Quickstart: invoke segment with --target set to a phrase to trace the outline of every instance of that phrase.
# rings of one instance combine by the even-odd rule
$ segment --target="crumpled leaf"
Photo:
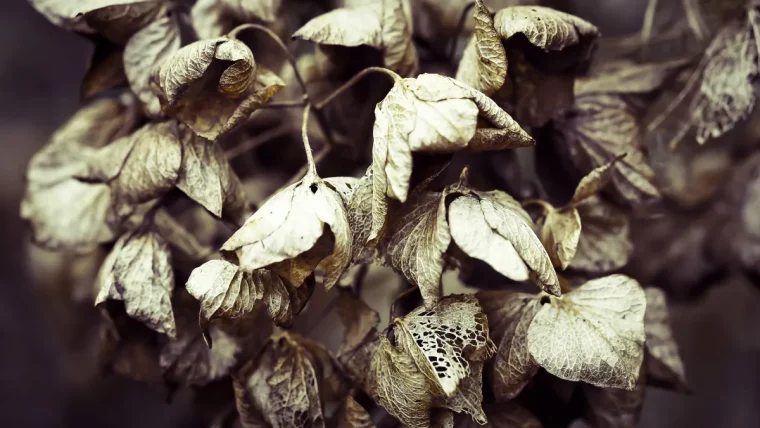
[[[717,138],[733,128],[738,122],[748,117],[755,104],[755,93],[753,84],[760,72],[758,63],[760,59],[757,46],[760,41],[760,9],[752,4],[742,16],[727,23],[715,37],[704,53],[706,64],[702,73],[700,86],[691,104],[692,122],[696,129],[698,142],[703,143],[712,138]]]
[[[587,51],[591,49],[591,45],[599,32],[595,26],[582,19],[570,14],[547,7],[539,6],[513,6],[499,10],[494,17],[494,25],[496,30],[504,40],[508,40],[518,34],[524,35],[531,44],[545,51],[559,51],[575,45],[581,45],[580,51]]]
[[[586,402],[586,417],[593,427],[608,428],[636,428],[638,424],[644,402],[646,387],[645,379],[647,375],[642,365],[635,388],[631,391],[614,388],[602,388],[589,385],[582,385]]]
[[[52,23],[67,30],[90,34],[98,31],[115,41],[122,44],[136,31],[156,14],[162,5],[160,1],[152,0],[79,0],[75,1],[65,0],[30,0],[31,5]]]
[[[484,425],[478,424],[470,418],[462,418],[456,425],[457,428],[478,428],[482,427],[487,428],[541,428],[542,426],[539,420],[531,413],[513,401],[494,404],[488,404],[483,406],[488,419],[488,423]]]
[[[663,290],[656,288],[645,288],[647,304],[645,319],[646,341],[646,364],[647,382],[660,386],[681,391],[687,391],[688,389],[683,363],[680,357],[677,344],[672,333],[666,299]]]
[[[529,352],[527,340],[528,329],[535,315],[541,307],[536,295],[507,291],[480,291],[476,295],[488,318],[489,328],[491,338],[497,346],[497,351],[493,359],[488,362],[486,374],[489,378],[494,395],[498,402],[504,402],[512,399],[517,396],[528,383],[539,369],[539,365],[535,362]]]
[[[508,130],[507,134],[489,149],[497,150],[533,145],[533,140],[510,116],[484,95],[450,78],[433,74],[423,74],[416,78],[398,80],[391,90],[375,109],[373,156],[373,218],[370,240],[376,238],[384,226],[387,209],[386,197],[406,201],[412,169],[412,152],[454,152],[465,148],[475,135],[479,114],[493,124],[494,128]]]
[[[326,383],[323,376],[330,372],[332,361],[327,351],[318,344],[296,334],[283,331],[274,332],[269,343],[257,358],[245,365],[234,379],[236,402],[244,427],[255,426],[244,423],[252,411],[258,412],[269,426],[275,428],[284,427],[324,427],[323,403],[320,398]]]
[[[418,308],[402,318],[396,319],[380,337],[380,342],[373,356],[368,383],[368,392],[389,412],[406,425],[413,428],[430,426],[430,409],[439,407],[467,413],[480,423],[486,423],[486,418],[481,407],[482,397],[482,383],[481,374],[483,362],[492,355],[494,346],[488,337],[488,323],[475,297],[471,295],[451,295],[443,298],[432,309]]]
[[[560,294],[559,282],[549,257],[541,242],[532,229],[530,217],[511,196],[501,191],[481,192],[473,192],[458,197],[451,202],[448,209],[448,218],[453,240],[468,256],[484,261],[501,274],[516,281],[532,280],[543,290],[556,295]]]
[[[162,63],[171,55],[180,49],[181,43],[178,25],[173,17],[167,15],[152,22],[134,34],[125,45],[123,56],[124,69],[132,91],[138,96],[147,114],[154,117],[160,115],[161,109],[159,101],[152,91],[149,83],[151,71]]]
[[[146,324],[149,328],[173,338],[176,336],[176,326],[172,309],[171,296],[174,286],[174,274],[171,264],[171,255],[167,242],[157,233],[145,225],[121,236],[101,267],[97,280],[99,292],[94,304],[98,305],[109,299],[124,301],[127,314],[131,317]]]
[[[278,0],[199,0],[192,6],[191,13],[193,26],[200,39],[212,39],[223,35],[233,28],[235,23],[246,23],[258,20],[267,23],[274,22],[282,2]]]
[[[177,335],[175,339],[169,341],[162,347],[159,355],[161,368],[165,379],[185,385],[202,386],[229,374],[236,362],[241,349],[235,338],[214,324],[210,328],[210,336],[213,340],[214,346],[210,349],[202,338],[202,334],[194,317],[184,316],[178,310],[177,323]]]
[[[367,411],[351,397],[348,396],[338,413],[337,422],[337,428],[375,428],[375,425]]]
[[[295,33],[292,38],[309,40],[319,44],[353,47],[363,45],[382,50],[384,66],[405,77],[415,75],[418,67],[417,53],[412,38],[412,29],[411,8],[409,0],[382,0],[377,2],[364,2],[344,8],[336,9],[312,19]]]
[[[378,343],[377,327],[380,321],[379,315],[362,300],[347,293],[342,293],[338,298],[337,311],[341,321],[346,330],[343,341],[337,353],[337,358],[348,374],[356,380],[359,385],[364,385],[368,374],[372,355]]]
[[[494,23],[489,10],[482,0],[476,0],[473,12],[473,16],[475,20],[475,30],[462,55],[456,75],[456,79],[490,96],[504,85],[507,73],[507,56],[499,34],[494,27]]]
[[[174,53],[151,73],[151,88],[159,99],[163,113],[176,117],[202,137],[212,140],[227,132],[246,119],[262,104],[266,102],[284,86],[284,82],[272,72],[263,67],[257,65],[249,48],[239,40],[226,37],[199,41],[186,46]]]
[[[613,271],[627,264],[629,259],[633,252],[633,245],[629,238],[629,222],[627,214],[597,196],[592,196],[576,206],[581,219],[582,227],[576,253],[569,266],[574,269],[600,273]]]
[[[132,109],[135,103],[130,97],[100,99],[84,107],[52,135],[49,143],[33,157],[28,166],[26,192],[21,203],[20,216],[31,225],[34,242],[49,248],[58,248],[86,252],[98,245],[115,239],[111,206],[111,192],[107,185],[82,183],[74,177],[96,150],[130,131],[134,120]]]
[[[535,361],[553,375],[569,381],[581,381],[597,386],[633,390],[638,380],[639,370],[643,362],[645,337],[644,326],[644,315],[646,304],[645,293],[639,284],[633,279],[624,275],[616,274],[589,281],[561,297],[549,297],[549,303],[543,305],[534,318],[528,330],[528,348]]]

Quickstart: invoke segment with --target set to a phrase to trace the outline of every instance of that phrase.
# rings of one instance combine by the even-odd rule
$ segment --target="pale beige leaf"
[[[385,253],[388,263],[407,278],[411,283],[418,286],[426,306],[431,308],[441,296],[441,277],[444,266],[444,254],[448,248],[451,238],[446,215],[444,196],[440,193],[425,192],[406,205],[410,210],[402,213],[390,226],[388,233]]]
[[[607,428],[636,428],[639,424],[639,420],[644,402],[646,387],[645,381],[647,374],[642,367],[636,386],[632,391],[615,388],[602,388],[589,385],[582,385],[583,390],[586,401],[586,417],[594,427]]]
[[[478,128],[469,143],[469,150],[473,152],[492,151],[534,146],[536,142],[527,135],[521,127],[514,121],[514,126],[507,128]]]
[[[416,49],[412,39],[412,17],[410,0],[383,0],[380,8],[381,38],[383,49],[384,65],[404,77],[409,77],[417,74],[418,60]]]
[[[646,341],[647,359],[646,357],[647,380],[657,385],[661,385],[681,391],[688,390],[684,368],[672,330],[665,294],[660,288],[648,288],[645,290],[647,302],[645,318]]]
[[[150,23],[158,16],[164,12],[164,2],[159,0],[122,0],[118,1],[108,0],[91,0],[81,5],[79,10],[88,26],[114,43],[122,46],[138,31]]]
[[[609,272],[617,269],[625,265],[633,252],[633,245],[629,238],[629,222],[627,214],[597,196],[593,196],[580,203],[577,207],[581,219],[582,227],[575,256],[570,263],[571,268],[591,272]]]
[[[589,173],[581,179],[570,202],[570,205],[575,205],[597,193],[609,182],[612,176],[613,169],[612,169],[616,162],[623,158],[626,155],[624,154],[617,157],[611,161],[605,164],[595,168]]]
[[[138,96],[146,113],[153,117],[158,116],[161,112],[161,107],[158,99],[152,91],[149,83],[151,71],[159,65],[180,48],[181,44],[179,29],[174,18],[170,16],[164,16],[152,22],[140,30],[131,37],[125,46],[123,55],[124,69],[132,91]]]
[[[160,235],[144,228],[122,235],[115,245],[111,255],[113,263],[104,263],[98,278],[102,278],[101,289],[96,300],[96,305],[108,299],[122,300],[129,316],[145,324],[150,328],[160,333],[164,333],[171,337],[175,337],[176,329],[171,300],[171,295],[174,288],[174,275],[171,264],[171,256],[167,243]]]
[[[556,295],[560,294],[559,283],[550,259],[540,240],[533,231],[529,217],[516,201],[504,192],[494,191],[460,196],[453,200],[449,207],[449,221],[454,241],[468,256],[485,261],[500,273],[516,281],[521,281],[531,278],[543,289]]]
[[[340,8],[316,17],[308,22],[293,34],[293,38],[308,40],[320,44],[345,46],[349,47],[365,45],[381,49],[383,45],[381,32],[382,32],[380,21],[374,9],[368,8]]]
[[[264,287],[262,283],[267,280],[267,274],[275,275],[270,273],[257,271],[253,274],[245,273],[232,263],[222,260],[211,260],[194,269],[190,275],[186,285],[187,291],[200,302],[200,324],[204,329],[210,320],[216,317],[229,318],[239,318],[252,311],[256,301],[261,299],[264,294]],[[260,280],[255,282],[254,278]]]
[[[375,425],[367,411],[350,396],[346,398],[346,399],[338,414],[337,423],[337,428],[375,428]]]
[[[130,131],[134,118],[130,112],[134,105],[132,98],[103,98],[84,107],[52,135],[49,143],[30,160],[26,176],[27,184],[20,212],[21,217],[31,225],[34,241],[46,247],[82,251],[89,251],[99,244],[115,239],[112,225],[111,192],[107,185],[83,183],[74,178],[97,149]]]
[[[219,0],[199,0],[194,3],[190,12],[192,25],[196,33],[200,39],[212,39],[220,37],[227,33],[230,25],[228,22],[227,15]]]
[[[559,298],[550,296],[550,302],[542,306],[528,329],[528,348],[535,361],[550,373],[562,379],[573,381],[582,381],[597,386],[633,390],[637,382],[644,355],[644,315],[646,304],[645,292],[636,281],[624,275],[617,274],[590,281]]]
[[[541,240],[555,266],[562,269],[566,269],[574,258],[582,231],[581,220],[578,210],[574,208],[566,210],[552,210],[544,218],[540,234]]]
[[[473,15],[475,22],[475,28],[474,33],[465,49],[456,74],[457,79],[487,95],[492,94],[503,86],[507,75],[507,57],[500,36],[494,27],[493,19],[489,10],[481,0],[476,0]]]
[[[512,399],[517,396],[537,372],[539,367],[529,353],[527,341],[528,328],[540,307],[539,302],[535,295],[513,292],[481,291],[476,295],[488,319],[490,335],[497,347],[496,355],[488,364],[486,373],[489,378],[494,395],[497,401],[504,402]]]
[[[518,34],[523,34],[531,44],[546,51],[557,51],[592,40],[598,36],[599,32],[595,26],[573,15],[546,7],[538,6],[512,6],[498,11],[494,17],[494,25],[496,30],[503,39],[507,40]]]

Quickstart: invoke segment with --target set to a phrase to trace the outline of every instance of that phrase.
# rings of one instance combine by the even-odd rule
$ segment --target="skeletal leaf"
[[[386,196],[404,202],[407,197],[412,169],[412,152],[454,152],[465,148],[475,135],[479,115],[483,116],[497,128],[509,130],[509,136],[490,149],[495,150],[522,145],[530,145],[534,142],[527,133],[489,98],[451,78],[433,74],[423,74],[416,78],[398,80],[382,102],[375,109],[375,124],[373,130],[373,217],[370,240],[378,236],[383,227],[387,205]],[[486,149],[481,146],[477,150]]]
[[[481,407],[482,395],[482,380],[480,376],[483,362],[492,355],[494,346],[488,337],[488,323],[475,297],[471,295],[452,295],[442,298],[432,309],[418,308],[402,318],[396,319],[380,337],[380,342],[373,356],[367,389],[384,408],[409,427],[425,427],[430,425],[431,408],[439,407],[467,413],[480,423],[485,423],[485,415]]]
[[[626,428],[634,428],[638,426],[639,419],[644,401],[646,388],[645,381],[647,374],[642,366],[635,388],[631,391],[615,388],[602,388],[589,385],[582,385],[586,402],[586,417],[594,427],[615,428],[619,427]]]
[[[49,248],[63,248],[79,251],[87,251],[102,243],[114,240],[113,219],[110,189],[106,185],[82,183],[74,177],[83,167],[96,150],[130,131],[134,118],[130,111],[133,105],[132,98],[103,98],[84,107],[52,135],[49,143],[33,157],[28,166],[26,190],[19,215],[31,225],[34,241]]]
[[[417,53],[412,38],[411,6],[409,0],[383,0],[376,2],[358,2],[358,4],[349,4],[344,8],[336,9],[313,19],[298,30],[293,37],[325,45],[335,45],[351,47],[365,45],[378,49],[382,52],[384,66],[403,76],[412,76],[417,73],[418,62]]]
[[[446,216],[446,210],[444,197],[441,193],[425,192],[407,204],[409,208],[408,212],[403,212],[390,226],[385,252],[388,263],[403,274],[409,281],[418,286],[426,305],[430,305],[437,301],[441,296],[440,282],[444,267],[444,254],[448,248],[451,241],[451,235]]]
[[[550,302],[543,305],[534,318],[528,330],[528,348],[535,361],[553,375],[569,381],[582,381],[597,386],[633,390],[638,380],[639,370],[643,362],[645,337],[644,318],[646,299],[644,291],[636,281],[624,275],[617,274],[590,281],[561,297],[550,297]]]
[[[271,427],[324,427],[323,405],[320,399],[320,393],[324,393],[325,381],[322,376],[330,371],[332,362],[328,353],[319,345],[295,334],[284,331],[278,331],[273,334],[268,344],[255,360],[252,360],[241,369],[235,379],[236,404],[242,420],[255,409]]]
[[[211,326],[210,333],[214,346],[210,349],[201,337],[201,331],[198,327],[197,319],[191,316],[183,316],[178,312],[177,321],[177,337],[167,342],[162,348],[160,354],[160,365],[166,379],[181,384],[202,386],[229,374],[237,360],[237,356],[241,350],[239,345],[233,337],[217,326]]]
[[[758,62],[760,58],[757,46],[760,41],[760,12],[756,6],[750,6],[742,16],[727,23],[716,36],[705,51],[706,64],[702,73],[699,89],[691,104],[692,121],[696,128],[698,142],[703,143],[712,138],[717,138],[733,128],[737,123],[747,117],[755,105],[755,95],[753,83],[760,72]]]
[[[646,357],[647,381],[657,385],[682,391],[688,390],[683,363],[680,357],[677,345],[672,332],[665,295],[661,289],[655,288],[649,288],[645,290],[647,302],[645,318],[646,342]]]
[[[171,295],[174,288],[174,275],[171,264],[171,255],[167,244],[161,236],[145,225],[137,230],[125,234],[117,241],[98,275],[98,282],[100,289],[95,304],[99,305],[107,299],[123,300],[128,316],[142,322],[155,331],[166,334],[172,338],[176,336],[176,327],[171,301]]]
[[[495,404],[488,404],[483,406],[488,419],[488,423],[482,426],[469,418],[462,418],[456,425],[457,428],[477,428],[481,427],[490,428],[541,428],[542,426],[539,420],[527,410],[522,407],[513,401],[508,401]]]
[[[517,396],[540,368],[529,353],[527,339],[528,329],[535,315],[541,307],[535,295],[513,292],[481,291],[476,295],[488,319],[491,338],[497,346],[497,351],[493,359],[488,363],[486,374],[490,379],[496,401],[504,402],[512,399]]]
[[[365,409],[350,396],[348,396],[345,401],[338,414],[337,423],[337,428],[376,428],[370,416]]]
[[[629,222],[627,214],[595,195],[578,204],[577,209],[580,215],[582,227],[575,256],[569,264],[572,268],[589,272],[607,272],[615,270],[625,265],[628,261],[633,251],[633,246],[629,238]]]
[[[249,48],[239,40],[226,37],[220,37],[215,39],[203,40],[188,45],[175,52],[158,67],[153,70],[151,77],[151,88],[158,97],[163,111],[167,114],[175,116],[202,137],[212,140],[227,132],[246,119],[262,104],[266,102],[284,86],[282,80],[269,70],[257,65]]]
[[[173,187],[177,181],[182,160],[182,147],[178,139],[176,122],[171,121],[147,124],[129,136],[124,137],[101,149],[87,161],[87,168],[77,175],[81,178],[89,181],[106,183],[111,190],[116,203],[136,204],[149,201],[165,193]]]
[[[500,37],[494,26],[490,11],[481,0],[476,0],[473,15],[475,22],[475,28],[474,33],[465,49],[457,71],[456,78],[466,84],[488,95],[492,94],[503,86],[507,75],[507,56]]]
[[[161,111],[159,100],[152,91],[149,84],[150,74],[154,67],[158,66],[180,48],[181,43],[178,27],[175,20],[170,16],[165,16],[152,22],[134,34],[125,45],[124,52],[124,69],[132,90],[138,97],[142,103],[145,111],[151,116],[158,116]]]
[[[517,281],[531,279],[544,290],[556,295],[560,294],[559,283],[550,259],[541,242],[532,229],[530,218],[513,198],[501,191],[475,192],[457,197],[449,205],[448,216],[452,239],[469,256],[486,262],[504,276]]]
[[[554,265],[562,269],[566,269],[575,256],[577,248],[582,231],[582,225],[580,216],[578,210],[572,208],[568,210],[552,210],[544,218],[540,234],[541,240],[549,255]]]

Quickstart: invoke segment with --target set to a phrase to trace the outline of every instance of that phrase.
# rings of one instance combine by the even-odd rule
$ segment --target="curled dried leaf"
[[[572,46],[580,45],[579,51],[581,56],[588,56],[599,31],[595,26],[582,19],[570,14],[546,7],[538,6],[513,6],[499,10],[494,17],[494,25],[496,30],[504,40],[509,40],[517,34],[523,34],[532,45],[546,51],[559,51]]]
[[[548,303],[542,305],[528,329],[528,348],[535,361],[550,373],[562,379],[573,381],[581,381],[602,387],[622,388],[633,391],[637,383],[644,355],[644,315],[646,304],[645,292],[636,281],[624,275],[617,274],[589,281],[561,297],[550,297]]]
[[[476,0],[473,15],[475,22],[475,28],[474,33],[465,49],[456,74],[457,79],[487,95],[491,95],[503,86],[507,75],[507,56],[499,34],[495,29],[493,19],[489,10],[482,0]]]

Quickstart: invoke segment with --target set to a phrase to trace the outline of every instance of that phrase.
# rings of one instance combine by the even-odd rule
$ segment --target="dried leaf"
[[[383,0],[379,2],[365,2],[334,10],[314,18],[296,32],[293,37],[325,45],[335,45],[351,47],[366,45],[382,51],[384,66],[403,76],[412,76],[416,74],[418,65],[417,53],[412,38],[411,6],[409,0]]]
[[[73,2],[69,0],[30,0],[31,5],[52,23],[67,30],[89,34],[110,24],[114,34],[119,34],[117,43],[124,43],[130,34],[129,30],[135,31],[139,29],[139,25],[145,23],[152,13],[156,13],[161,5],[159,1],[149,0],[81,0]]]
[[[456,74],[456,79],[490,96],[504,85],[507,73],[507,56],[499,34],[495,29],[491,13],[485,4],[480,0],[476,0],[473,15],[475,22],[475,28],[474,33],[465,49]]]
[[[378,343],[377,327],[380,321],[379,314],[367,306],[365,302],[346,293],[341,293],[338,299],[337,311],[341,321],[346,330],[343,342],[338,350],[337,357],[349,376],[353,378],[359,385],[365,385],[373,353]]]
[[[445,197],[440,193],[426,192],[408,203],[409,211],[402,213],[389,227],[385,252],[388,263],[403,274],[411,283],[418,286],[426,306],[431,307],[441,296],[441,277],[444,267],[444,255],[451,241],[451,236],[446,216]]]
[[[171,301],[171,295],[174,288],[174,275],[171,264],[171,256],[168,245],[160,235],[144,226],[134,231],[126,233],[117,241],[98,274],[99,291],[95,304],[99,305],[107,299],[123,300],[128,316],[142,322],[155,331],[166,334],[172,338],[176,336],[176,327]]]
[[[370,416],[364,408],[356,402],[353,398],[349,396],[345,400],[344,404],[339,411],[337,419],[337,428],[376,428]]]
[[[110,189],[105,185],[83,183],[74,178],[97,149],[128,132],[134,119],[130,112],[133,105],[132,98],[106,98],[94,102],[83,108],[53,134],[48,144],[32,158],[28,167],[26,192],[21,205],[21,217],[31,224],[34,241],[48,248],[63,248],[85,252],[90,250],[99,244],[113,240],[115,236],[111,223],[113,218]]]
[[[553,210],[547,213],[543,221],[540,234],[541,240],[549,255],[554,265],[564,270],[567,268],[575,256],[582,230],[580,214],[577,209],[573,208],[566,210]]]
[[[82,79],[80,90],[80,98],[83,100],[88,100],[105,91],[125,85],[128,83],[124,68],[123,57],[123,49],[116,46],[106,41],[95,42],[95,48],[91,57],[85,74]]]
[[[174,53],[157,68],[153,70],[151,78],[151,88],[160,100],[162,110],[167,114],[175,116],[202,137],[212,140],[227,132],[246,119],[262,104],[266,102],[284,86],[284,82],[272,72],[256,64],[252,53],[246,45],[238,40],[225,37],[220,37],[215,39],[199,41],[186,46]]]
[[[684,60],[677,60],[661,62],[643,63],[638,63],[631,61],[620,60],[601,63],[599,68],[594,70],[591,75],[577,78],[574,84],[574,92],[579,95],[602,94],[637,94],[648,93],[658,90],[668,78],[672,76],[688,62]]]
[[[412,152],[454,152],[465,148],[475,135],[478,115],[482,115],[498,129],[508,129],[513,140],[528,145],[534,143],[529,135],[505,112],[498,107],[490,98],[450,78],[433,74],[423,74],[416,78],[399,80],[375,110],[375,123],[373,131],[373,218],[370,240],[378,236],[384,225],[387,208],[386,196],[404,202],[407,197],[412,169]],[[501,145],[491,149],[500,150],[505,146]]]
[[[165,239],[169,246],[179,251],[182,256],[194,262],[203,259],[213,252],[211,248],[202,244],[193,233],[188,230],[178,221],[164,209],[158,208],[153,215],[153,221],[156,231]]]
[[[626,276],[618,274],[592,280],[561,297],[550,297],[549,303],[543,305],[534,318],[528,330],[528,348],[535,361],[550,373],[562,379],[573,381],[581,381],[602,387],[634,389],[638,380],[639,370],[643,361],[645,336],[644,329],[644,316],[646,301],[644,291],[636,281]]]
[[[327,351],[317,344],[295,334],[282,331],[273,334],[269,343],[258,357],[242,368],[235,380],[236,402],[243,421],[254,408],[271,427],[324,427],[323,405],[320,399],[320,394],[323,387],[322,375],[331,369],[324,365],[331,361]],[[244,427],[252,426],[244,423]]]
[[[575,256],[570,263],[570,267],[583,271],[600,273],[613,271],[627,264],[630,257],[633,252],[633,245],[629,238],[629,222],[627,214],[604,201],[597,196],[592,196],[579,204],[576,208],[580,214],[582,229]]]
[[[538,370],[539,366],[533,359],[529,353],[527,340],[528,329],[534,317],[540,308],[539,302],[535,295],[513,292],[480,291],[477,296],[488,319],[491,338],[497,345],[496,355],[488,364],[486,373],[489,378],[494,395],[497,401],[504,402],[512,399],[517,396],[533,377]]]
[[[278,0],[197,0],[191,10],[192,23],[200,39],[210,39],[222,36],[233,28],[235,24],[246,23],[261,21],[268,23],[274,22],[282,2]]]
[[[483,405],[489,422],[481,427],[488,428],[541,428],[542,426],[539,420],[528,411],[513,401],[500,403]],[[464,418],[455,426],[458,428],[477,428],[482,426],[469,418]]]
[[[594,169],[589,173],[583,177],[577,186],[569,205],[575,205],[592,196],[602,190],[603,187],[610,181],[613,171],[612,169],[616,162],[625,157],[625,153],[617,157],[611,161]]]
[[[664,292],[657,288],[645,288],[647,303],[645,318],[646,342],[646,365],[647,381],[656,385],[681,391],[688,390],[683,363],[680,357],[677,344],[673,336],[667,304]]]
[[[373,188],[372,167],[371,165],[365,174],[356,184],[347,207],[347,215],[352,237],[352,247],[351,263],[368,263],[373,257],[376,248],[368,242],[371,233],[373,213]]]
[[[493,19],[495,29],[504,40],[508,40],[518,34],[524,35],[531,44],[546,51],[558,51],[576,45],[581,45],[580,51],[589,51],[594,40],[598,36],[599,32],[595,26],[573,15],[546,7],[538,6],[515,6],[505,8],[497,12]]]
[[[586,401],[586,417],[594,427],[607,428],[634,428],[638,426],[639,419],[644,402],[646,387],[645,383],[646,375],[642,366],[635,388],[631,391],[614,388],[603,388],[587,385],[582,385]]]
[[[404,317],[396,320],[380,337],[380,343],[373,356],[369,378],[369,391],[385,409],[410,428],[430,426],[430,410],[434,407],[443,407],[469,414],[480,423],[485,423],[485,415],[481,409],[482,393],[482,380],[480,376],[483,362],[492,355],[494,346],[488,337],[488,322],[473,295],[451,295],[443,298],[430,311],[421,306]]]
[[[302,180],[275,194],[223,245],[222,250],[236,253],[242,269],[249,272],[288,260],[292,260],[314,248],[320,238],[328,232],[335,236],[334,244],[326,256],[321,254],[316,262],[322,261],[325,271],[325,286],[328,290],[336,283],[348,265],[351,253],[351,232],[349,228],[347,214],[341,197],[328,182],[323,180],[310,170]]]
[[[158,99],[152,91],[149,83],[151,71],[162,63],[175,52],[180,49],[181,43],[179,29],[174,18],[167,15],[152,22],[134,34],[125,45],[123,57],[125,72],[132,90],[140,100],[146,113],[153,117],[158,116],[161,112],[161,107]]]
[[[532,222],[527,214],[512,197],[500,190],[490,192],[475,192],[457,197],[450,203],[448,214],[451,235],[455,243],[469,256],[486,262],[504,276],[517,281],[523,281],[531,278],[541,289],[556,295],[560,295],[559,282],[549,256],[531,226]]]

